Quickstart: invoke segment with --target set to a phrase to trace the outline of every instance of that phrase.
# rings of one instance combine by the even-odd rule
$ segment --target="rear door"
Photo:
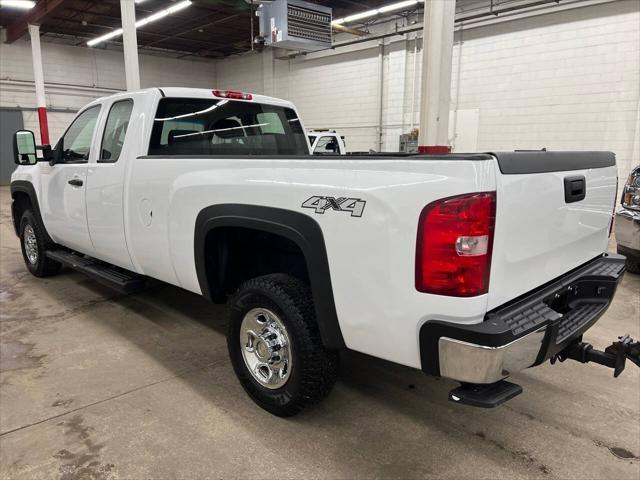
[[[616,195],[617,174],[614,155],[609,152],[511,152],[495,154],[498,164],[496,184],[497,190],[496,220],[489,293],[489,310],[548,282],[600,255],[607,250],[608,237]]]
[[[106,117],[101,123],[97,137],[98,148],[96,161],[90,164],[87,183],[87,216],[90,234],[95,250],[95,257],[126,269],[134,270],[127,246],[125,235],[124,208],[124,192],[127,167],[137,154],[135,142],[126,142],[134,106],[133,97],[119,97],[104,105]]]
[[[76,117],[58,143],[57,148],[62,148],[61,162],[54,165],[42,164],[41,174],[43,201],[40,206],[43,219],[48,232],[57,243],[86,254],[93,254],[93,247],[88,230],[85,198],[88,166],[89,159],[97,154],[93,149],[97,121],[101,110],[101,105],[95,105],[86,109]]]

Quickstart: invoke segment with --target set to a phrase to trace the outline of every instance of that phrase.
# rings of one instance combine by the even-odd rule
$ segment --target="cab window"
[[[58,143],[56,147],[62,150],[62,161],[68,163],[83,163],[88,161],[92,141],[98,116],[100,111],[100,105],[96,105],[85,110],[74,120]]]
[[[127,99],[116,102],[111,106],[104,130],[100,155],[99,162],[117,162],[123,147],[130,119],[133,106],[133,99]]]
[[[308,148],[302,125],[294,110],[281,106],[229,100],[176,98],[162,98],[159,103],[154,122],[148,153],[152,155],[173,156],[182,155],[308,155]]]

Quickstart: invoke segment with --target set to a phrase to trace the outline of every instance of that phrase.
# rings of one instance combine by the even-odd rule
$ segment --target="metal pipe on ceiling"
[[[464,22],[465,28],[468,29],[488,19],[496,19],[496,21],[503,19],[510,18],[516,15],[529,12],[533,13],[552,8],[551,5],[569,7],[583,3],[588,4],[608,3],[617,0],[537,0],[524,4],[515,5],[498,10],[494,8],[492,12],[488,10],[481,14],[477,14],[461,17],[456,17],[455,23],[460,24]],[[419,24],[397,28],[394,31],[371,35],[334,43],[332,49],[395,36],[399,36],[414,32],[422,31],[423,27],[421,21]],[[288,56],[293,57],[306,53],[296,52]]]

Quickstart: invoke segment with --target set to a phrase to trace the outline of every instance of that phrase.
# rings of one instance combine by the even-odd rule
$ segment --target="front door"
[[[55,242],[86,254],[92,254],[93,250],[87,222],[85,191],[89,157],[95,155],[91,148],[94,138],[96,125],[100,111],[100,106],[96,105],[85,110],[77,116],[58,143],[56,147],[62,150],[60,161],[54,165],[42,165],[41,170],[42,191],[41,212],[46,229]]]

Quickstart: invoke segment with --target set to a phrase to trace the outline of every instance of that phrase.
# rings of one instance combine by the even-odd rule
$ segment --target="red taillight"
[[[226,90],[212,90],[213,93],[216,97],[232,99],[252,100],[252,94],[235,91]]]
[[[495,220],[496,202],[496,192],[483,192],[450,197],[436,201],[426,206],[421,213],[418,230],[416,257],[416,289],[421,292],[460,297],[468,297],[487,293],[488,289]]]

